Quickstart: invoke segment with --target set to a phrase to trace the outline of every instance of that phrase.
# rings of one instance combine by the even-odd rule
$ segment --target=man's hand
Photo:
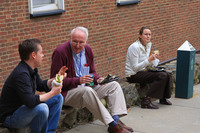
[[[66,70],[67,70],[69,69],[65,66],[62,66],[58,73],[59,74],[64,76],[64,79],[67,75]]]
[[[40,95],[40,101],[44,102],[45,101],[46,101],[52,97],[61,93],[62,89],[62,85],[57,87],[54,85],[51,90],[50,92],[46,93]]]
[[[58,73],[59,75],[63,75],[64,79],[67,75],[66,70],[67,70],[69,69],[65,66],[61,67],[61,68]],[[56,78],[52,78],[48,80],[47,85],[49,89],[52,87],[52,81]]]
[[[51,90],[51,91],[54,96],[60,94],[62,90],[62,85],[60,86],[56,86],[54,85]]]
[[[90,75],[85,75],[81,77],[80,78],[80,84],[87,83],[89,83],[93,81],[92,76]]]
[[[99,83],[103,80],[105,79],[102,77],[100,77],[97,81],[97,83]]]

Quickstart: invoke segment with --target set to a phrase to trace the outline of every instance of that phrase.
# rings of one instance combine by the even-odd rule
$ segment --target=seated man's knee
[[[113,83],[113,86],[115,86],[115,88],[122,90],[122,89],[119,83],[115,81],[114,81],[110,83]]]
[[[54,97],[56,97],[59,104],[62,105],[63,105],[63,96],[60,94],[59,94]]]
[[[109,84],[114,87],[116,87],[120,86],[118,82],[114,81],[111,82],[107,84]]]
[[[35,107],[36,116],[38,117],[41,117],[43,119],[48,119],[49,113],[49,109],[47,104],[43,103],[39,104]]]
[[[110,82],[108,86],[107,85],[107,89],[111,92],[109,93],[115,93],[115,92],[119,93],[123,93],[123,91],[119,83],[115,81],[111,81],[113,82]]]
[[[93,88],[86,86],[85,86],[83,90],[81,91],[83,91],[82,94],[85,95],[95,94],[96,93]]]
[[[116,86],[120,86],[120,85],[117,81],[113,81],[113,82]]]
[[[91,87],[85,86],[84,88],[84,92],[88,92],[89,93],[94,91]]]

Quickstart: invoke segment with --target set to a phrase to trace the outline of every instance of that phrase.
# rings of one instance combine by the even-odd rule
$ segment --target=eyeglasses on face
[[[72,43],[78,45],[79,44],[80,45],[84,45],[86,43],[84,41],[80,41],[72,40]]]

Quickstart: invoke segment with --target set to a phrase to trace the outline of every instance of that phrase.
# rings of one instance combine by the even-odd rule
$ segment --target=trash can
[[[195,48],[187,41],[186,41],[178,48],[177,53],[177,57],[176,74],[176,82],[175,93],[175,97],[180,98],[185,98],[187,99],[192,97],[193,95],[193,87],[194,73],[195,55]]]

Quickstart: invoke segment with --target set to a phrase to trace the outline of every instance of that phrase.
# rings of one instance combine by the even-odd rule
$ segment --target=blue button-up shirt
[[[83,67],[84,69],[84,64],[88,63],[87,62],[85,54],[85,49],[83,49],[80,53],[76,54],[72,49],[73,53],[72,51],[73,55],[73,57],[74,65],[77,78],[78,77],[82,77],[84,75],[84,71]]]

